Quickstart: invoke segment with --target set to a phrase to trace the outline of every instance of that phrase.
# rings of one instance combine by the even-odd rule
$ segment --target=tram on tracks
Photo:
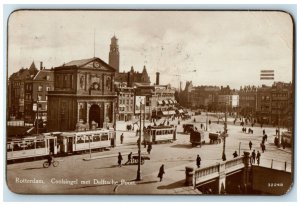
[[[26,159],[45,156],[49,155],[50,151],[54,155],[64,155],[73,154],[81,152],[88,150],[101,150],[115,146],[115,131],[106,129],[97,130],[76,132],[59,132],[43,133],[39,135],[35,136],[30,136],[22,138],[8,139],[7,144],[7,160],[10,161],[21,159]]]
[[[172,142],[176,140],[176,126],[167,126],[161,125],[159,126],[150,126],[145,129],[143,134],[144,138],[143,143],[149,144],[150,143],[155,143],[153,144],[167,142]]]
[[[48,155],[51,151],[54,155],[57,151],[57,150],[55,146],[57,142],[56,136],[49,136],[40,135],[36,136],[30,136],[22,138],[10,139],[7,142],[7,161],[21,159],[39,157]]]

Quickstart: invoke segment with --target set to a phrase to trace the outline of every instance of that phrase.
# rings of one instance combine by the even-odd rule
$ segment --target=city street
[[[19,192],[23,191],[34,194],[40,193],[55,194],[69,193],[76,194],[166,194],[175,192],[184,185],[185,173],[185,166],[196,166],[196,157],[198,153],[202,159],[200,167],[203,167],[222,161],[223,142],[219,144],[209,144],[208,131],[212,132],[223,131],[224,126],[222,119],[218,125],[216,115],[209,114],[208,119],[212,122],[204,136],[205,144],[201,147],[192,147],[189,138],[189,134],[183,134],[182,124],[195,121],[196,127],[200,130],[200,124],[206,125],[206,112],[201,115],[192,117],[191,119],[183,121],[178,126],[178,120],[170,121],[170,124],[177,125],[177,140],[172,143],[154,144],[149,159],[141,167],[141,172],[142,180],[138,182],[134,181],[137,175],[137,165],[124,165],[118,168],[117,161],[117,155],[119,151],[123,156],[123,163],[127,162],[127,154],[130,152],[137,153],[138,148],[136,144],[137,137],[134,131],[126,132],[126,125],[133,122],[118,122],[116,140],[117,146],[109,151],[91,153],[92,159],[88,152],[84,154],[55,158],[60,162],[58,167],[43,168],[42,164],[45,160],[12,164],[7,165],[7,182],[10,189],[14,192]],[[291,171],[292,155],[291,148],[277,148],[274,143],[275,128],[269,127],[261,127],[257,123],[253,128],[253,134],[243,133],[239,120],[234,126],[233,122],[234,118],[228,117],[228,132],[229,136],[226,139],[226,154],[227,160],[232,159],[234,151],[241,155],[246,151],[250,152],[248,143],[251,140],[253,144],[252,149],[261,151],[261,166],[267,167],[271,167],[271,163],[274,169],[284,170],[286,161],[286,171]],[[264,128],[268,137],[266,144],[266,151],[262,154],[260,143],[262,139],[263,130]],[[157,177],[159,169],[163,163],[165,166],[165,174],[161,183]],[[120,135],[124,133],[124,142],[120,145]],[[142,154],[146,154],[146,148],[142,146]],[[150,121],[144,121],[147,127]],[[251,125],[244,126],[248,129]]]

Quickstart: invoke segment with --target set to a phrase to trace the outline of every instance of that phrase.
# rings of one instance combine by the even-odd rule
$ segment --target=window
[[[48,74],[46,77],[47,82],[48,81],[50,80],[50,76]]]
[[[36,148],[45,148],[45,141],[43,140],[37,140],[36,143]]]
[[[96,142],[100,141],[100,136],[98,135],[94,135],[93,138],[93,142]]]
[[[82,136],[78,136],[77,139],[77,144],[85,143],[84,142],[84,138]]]
[[[42,95],[38,95],[38,101],[41,101],[42,99]]]
[[[42,91],[43,90],[43,86],[41,85],[38,86],[38,91]]]
[[[108,134],[102,134],[101,139],[101,141],[106,141],[110,138],[108,138]]]
[[[45,99],[47,102],[48,100],[48,96],[46,94]]]
[[[50,91],[51,89],[50,85],[49,87],[48,85],[46,88],[46,91]]]

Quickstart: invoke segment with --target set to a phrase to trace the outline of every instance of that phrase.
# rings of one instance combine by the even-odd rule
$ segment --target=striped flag
[[[260,80],[274,80],[274,70],[261,70],[260,76]]]

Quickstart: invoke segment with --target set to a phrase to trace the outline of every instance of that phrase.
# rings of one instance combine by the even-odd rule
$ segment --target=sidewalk
[[[168,195],[169,194],[179,194],[196,195],[203,194],[192,186],[185,186],[185,167],[181,165],[176,167],[165,169],[165,173],[162,182],[160,182],[156,172],[144,176],[141,173],[142,181],[128,180],[132,183],[130,185],[122,184],[118,185],[114,190],[115,194],[128,194],[128,186],[136,194],[140,195],[143,194],[151,195],[160,194]]]

